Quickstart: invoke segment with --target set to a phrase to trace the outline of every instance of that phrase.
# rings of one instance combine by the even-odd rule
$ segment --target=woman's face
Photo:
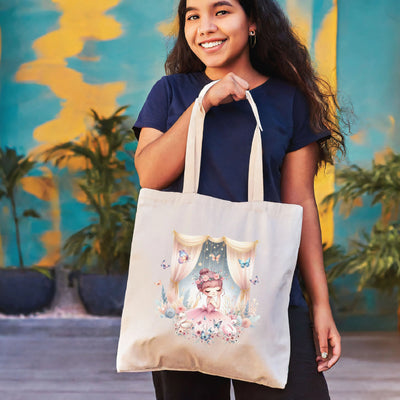
[[[224,71],[224,74],[231,71],[234,72],[250,65],[248,41],[249,31],[255,29],[255,25],[250,23],[248,18],[238,0],[186,0],[185,27],[185,35],[188,45],[196,56],[205,64],[208,71]]]

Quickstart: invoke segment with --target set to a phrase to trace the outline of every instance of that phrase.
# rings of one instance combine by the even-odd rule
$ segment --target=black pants
[[[314,399],[321,400],[329,400],[329,394],[326,382],[322,373],[317,373],[316,354],[313,338],[312,328],[307,309],[300,307],[289,307],[289,318],[291,342],[291,353],[289,367],[288,381],[285,389],[277,389],[243,381],[233,380],[233,384],[236,400],[310,400]],[[153,372],[153,379],[157,400],[230,400],[230,379],[208,375],[197,372],[165,371]]]

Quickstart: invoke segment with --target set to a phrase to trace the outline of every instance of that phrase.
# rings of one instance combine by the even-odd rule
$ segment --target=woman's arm
[[[142,128],[135,156],[135,164],[139,177],[141,186],[154,189],[161,189],[167,186],[175,180],[182,173],[184,166],[186,147],[187,135],[193,103],[183,113],[173,126],[165,133],[152,128]],[[206,113],[212,107],[224,103],[241,100],[245,98],[245,92],[249,87],[247,82],[232,73],[229,73],[210,89],[206,94],[203,100],[203,106]]]
[[[141,186],[153,189],[160,189],[167,186],[175,180],[182,173],[184,166],[187,135],[191,112],[193,108],[193,103],[181,116],[173,126],[165,133],[152,128],[142,128],[135,156],[135,166],[139,176]]]
[[[314,180],[319,153],[318,143],[313,143],[295,151],[287,154],[282,167],[281,186],[282,202],[301,205],[303,209],[303,225],[298,260],[300,271],[310,298],[315,332],[318,341],[320,354],[329,353],[328,358],[324,359],[319,354],[317,358],[318,370],[323,371],[329,369],[338,361],[341,351],[340,337],[333,319],[329,301],[327,282],[324,268],[321,235],[318,212],[314,194]]]

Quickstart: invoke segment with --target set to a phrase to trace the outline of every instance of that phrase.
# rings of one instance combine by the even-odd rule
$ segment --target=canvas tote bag
[[[287,380],[290,346],[288,308],[292,279],[296,263],[301,232],[302,208],[298,206],[263,201],[263,182],[261,126],[256,106],[249,92],[245,93],[256,120],[249,167],[248,202],[231,202],[198,194],[204,116],[202,98],[213,82],[202,89],[193,107],[188,133],[185,164],[183,194],[142,188],[139,197],[131,253],[130,265],[117,354],[117,372],[171,370],[199,371],[204,373],[252,382],[277,388],[284,388]]]

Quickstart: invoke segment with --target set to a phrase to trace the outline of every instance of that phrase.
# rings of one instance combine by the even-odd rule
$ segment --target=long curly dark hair
[[[257,27],[257,42],[255,47],[250,49],[250,60],[253,68],[265,76],[278,77],[298,87],[307,99],[310,111],[310,123],[313,130],[317,133],[328,129],[331,133],[331,138],[320,143],[320,162],[332,163],[338,151],[345,155],[344,130],[350,131],[350,110],[339,107],[336,94],[326,80],[318,76],[313,68],[309,52],[294,32],[288,19],[275,0],[238,0],[246,14]],[[186,0],[180,0],[178,7],[179,30],[175,44],[168,56],[165,65],[166,74],[197,72],[204,71],[206,67],[191,50],[186,40],[184,31],[185,25],[185,18]]]

